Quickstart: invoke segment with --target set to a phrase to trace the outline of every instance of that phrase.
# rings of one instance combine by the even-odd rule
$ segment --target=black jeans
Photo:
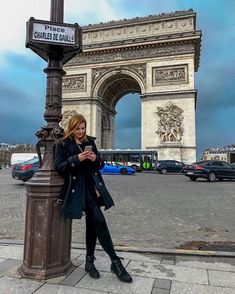
[[[109,256],[111,260],[116,258],[116,254],[113,245],[112,241],[107,224],[106,223],[105,218],[100,208],[97,204],[93,203],[93,205],[89,205],[86,209],[86,245],[87,255],[89,256],[93,256],[94,254],[97,238],[98,238],[100,244],[104,250]]]

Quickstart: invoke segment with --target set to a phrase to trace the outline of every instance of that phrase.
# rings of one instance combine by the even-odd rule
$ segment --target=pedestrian
[[[97,238],[104,251],[109,255],[111,262],[111,271],[117,276],[120,281],[129,283],[132,282],[132,278],[123,265],[120,258],[116,254],[105,218],[101,209],[101,205],[108,209],[114,205],[114,203],[107,189],[99,171],[104,165],[96,146],[94,137],[86,135],[86,128],[87,124],[85,118],[80,114],[76,114],[70,118],[63,138],[56,144],[54,165],[56,171],[64,177],[64,182],[58,202],[61,204],[60,210],[63,217],[74,219],[80,219],[84,214],[86,218],[86,256],[85,269],[93,279],[98,279],[100,275],[94,264],[95,257],[94,255]]]

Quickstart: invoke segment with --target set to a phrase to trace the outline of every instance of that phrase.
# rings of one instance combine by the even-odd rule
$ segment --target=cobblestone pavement
[[[115,275],[110,272],[110,261],[108,256],[102,251],[96,251],[96,259],[95,264],[100,273],[100,279],[92,279],[84,269],[84,265],[86,251],[74,248],[71,251],[71,257],[73,266],[69,272],[65,275],[45,280],[38,280],[43,272],[40,267],[33,279],[22,278],[18,270],[22,264],[23,252],[23,245],[7,245],[0,242],[0,294],[63,294],[235,294],[235,259],[234,254],[225,256],[210,256],[210,252],[207,256],[196,256],[176,254],[145,254],[140,252],[134,253],[121,251],[117,254],[123,258],[123,264],[132,276],[134,282],[129,284],[120,282]]]
[[[144,173],[131,176],[103,176],[115,202],[115,206],[111,209],[104,212],[110,229],[114,244],[141,247],[155,247],[172,249],[186,242],[195,241],[224,241],[222,242],[234,241],[235,232],[234,221],[234,214],[235,196],[234,187],[235,181],[228,181],[209,183],[204,180],[192,182],[182,175],[163,175],[152,173]],[[24,226],[26,203],[26,195],[25,186],[22,182],[11,179],[11,169],[2,169],[0,172],[0,220],[1,224],[0,239],[14,239],[23,240],[24,236]],[[85,229],[84,219],[73,221],[73,243],[84,243]]]

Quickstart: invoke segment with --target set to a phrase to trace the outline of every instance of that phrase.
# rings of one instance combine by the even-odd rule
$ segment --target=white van
[[[28,160],[33,158],[38,157],[37,153],[13,153],[11,157],[11,166],[13,166],[18,163],[24,162]]]

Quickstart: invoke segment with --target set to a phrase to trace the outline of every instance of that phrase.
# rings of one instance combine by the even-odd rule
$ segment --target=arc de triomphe
[[[72,110],[81,113],[87,118],[87,133],[97,138],[97,144],[99,148],[112,148],[114,139],[115,108],[117,103],[126,93],[139,93],[141,100],[141,149],[158,149],[159,159],[174,159],[189,162],[195,161],[196,155],[195,128],[195,113],[197,92],[195,88],[195,73],[198,69],[199,65],[201,37],[201,32],[196,30],[196,13],[191,10],[172,13],[157,15],[90,25],[83,27],[83,51],[65,65],[66,75],[63,80],[63,117],[62,125],[71,114]],[[126,109],[127,116],[131,109]]]

